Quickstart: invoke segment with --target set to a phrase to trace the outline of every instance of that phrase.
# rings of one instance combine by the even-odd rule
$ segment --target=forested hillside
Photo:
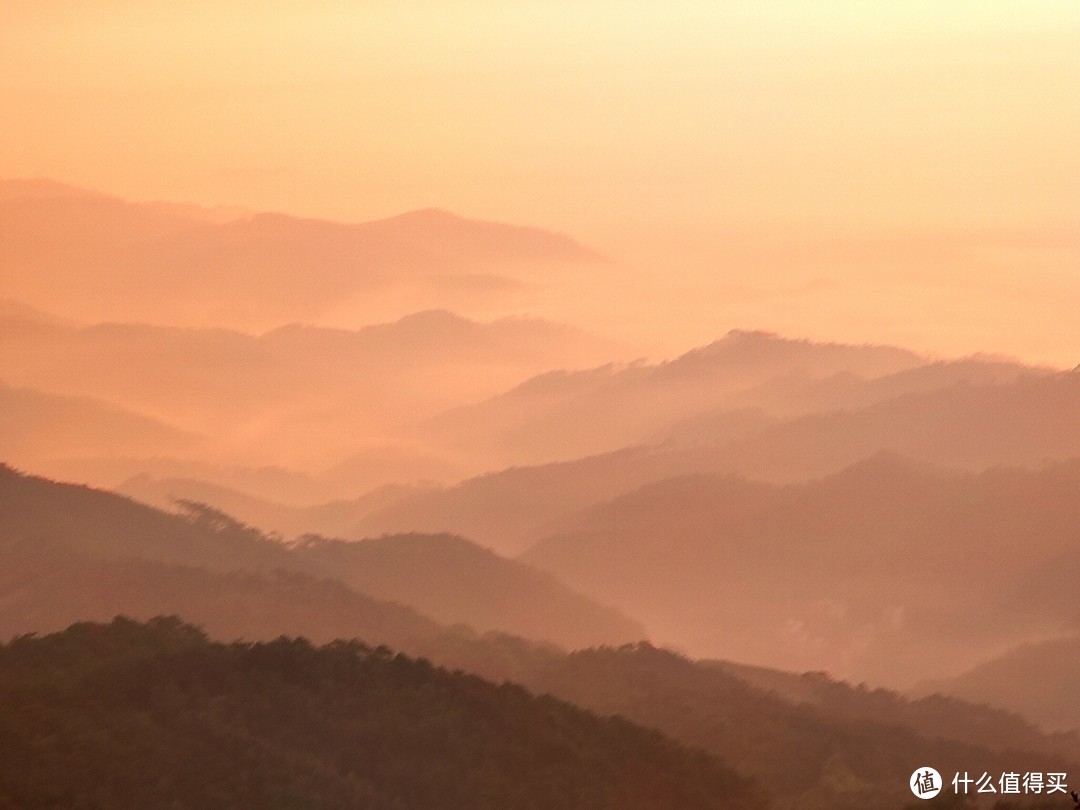
[[[259,644],[219,644],[176,619],[158,619],[144,625],[119,618],[108,625],[82,624],[43,638],[20,638],[0,648],[0,806],[26,808],[221,808],[225,807],[492,810],[511,808],[543,810],[691,810],[713,808],[744,810],[766,807],[760,790],[715,760],[620,719],[601,719],[552,698],[533,697],[516,685],[497,685],[352,641],[317,648],[298,638]]]
[[[692,661],[647,644],[615,649],[585,650],[547,661],[524,680],[527,686],[603,714],[617,714],[713,754],[773,788],[778,808],[795,807],[804,810],[887,810],[902,807],[912,798],[906,783],[916,760],[930,762],[942,773],[1049,769],[1080,774],[1077,735],[1047,737],[1014,715],[960,702],[937,699],[914,703],[883,690],[872,693],[834,682],[814,705],[736,676],[719,665]],[[1038,806],[1055,807],[1049,798]]]

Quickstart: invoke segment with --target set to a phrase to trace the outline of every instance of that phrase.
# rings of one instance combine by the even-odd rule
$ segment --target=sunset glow
[[[762,323],[723,294],[735,286],[781,298],[809,285],[841,284],[843,301],[799,295],[797,306],[775,308],[769,327],[814,335],[839,326],[847,337],[899,341],[954,354],[980,347],[1060,364],[1070,358],[1054,348],[1080,344],[1080,329],[1059,304],[1080,301],[1077,245],[1080,121],[1078,100],[1080,9],[1074,2],[938,2],[622,3],[330,3],[213,3],[9,3],[0,54],[0,104],[7,122],[0,133],[0,176],[49,177],[135,199],[177,199],[356,221],[434,206],[485,219],[533,224],[565,232],[625,263],[635,284],[655,292],[654,277],[705,289],[720,316],[690,312],[681,322],[633,332],[645,351],[664,354],[710,336],[723,326]],[[923,335],[903,323],[928,306],[955,325]],[[828,324],[801,310],[834,310]],[[612,326],[634,315],[611,313]]]

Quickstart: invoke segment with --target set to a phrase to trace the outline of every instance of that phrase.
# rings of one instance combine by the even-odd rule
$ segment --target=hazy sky
[[[1076,259],[1080,172],[1080,4],[1073,0],[909,0],[668,2],[450,2],[361,0],[357,2],[93,0],[0,0],[0,176],[46,176],[135,198],[227,203],[356,221],[432,205],[479,217],[536,224],[565,231],[620,258],[673,256],[689,265],[731,267],[726,284],[746,285],[758,272],[772,291],[844,280],[848,268],[881,262],[898,243],[921,256],[903,272],[949,276],[969,286],[983,278],[1006,297],[1018,283],[1054,302],[1080,292]],[[1019,330],[1012,338],[979,345],[1066,361],[1065,352],[1026,344]],[[994,260],[939,262],[988,239],[996,244]],[[1063,324],[1037,340],[1050,347],[1080,335]]]

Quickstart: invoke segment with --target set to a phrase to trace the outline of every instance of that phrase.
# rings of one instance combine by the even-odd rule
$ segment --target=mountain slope
[[[1074,771],[1077,736],[1048,737],[1016,717],[955,701],[936,701],[924,706],[909,704],[897,695],[880,691],[871,693],[834,683],[828,700],[817,706],[785,699],[774,691],[757,688],[713,663],[695,663],[669,651],[636,645],[618,649],[586,650],[552,660],[525,681],[530,688],[551,693],[602,714],[614,712],[714,754],[774,789],[776,806],[828,810],[896,809],[909,807],[912,797],[907,785],[915,761],[932,761],[941,772]]]
[[[751,437],[774,424],[802,416],[860,410],[909,395],[930,395],[951,390],[1001,386],[1052,374],[1050,369],[1027,366],[1013,361],[974,357],[959,360],[935,362],[879,377],[866,378],[847,372],[817,378],[802,368],[774,377],[759,385],[726,396],[723,403],[700,412],[657,433],[657,442],[673,441],[683,445],[725,443]]]
[[[205,568],[213,572],[246,571],[302,570],[286,547],[212,510],[193,510],[188,518],[165,513],[114,494],[77,485],[63,484],[19,473],[0,464],[0,548],[9,549],[24,544],[60,543],[83,555],[109,560],[134,559]]]
[[[731,442],[723,447],[724,465],[721,469],[765,480],[788,481],[824,476],[880,451],[894,452],[928,463],[961,467],[974,471],[997,465],[1032,466],[1080,455],[1080,371],[1047,374],[1022,375],[1004,384],[962,385],[910,393],[856,410],[840,410],[806,416],[770,427],[757,436]]]
[[[468,447],[472,453],[481,452],[503,466],[545,463],[596,454],[644,442],[676,423],[712,406],[734,408],[762,404],[759,400],[745,399],[745,392],[759,388],[774,378],[800,373],[815,380],[843,373],[859,379],[909,369],[926,362],[916,354],[892,347],[813,343],[764,333],[734,330],[717,341],[660,364],[635,363],[624,367],[609,365],[585,371],[548,373],[530,380],[493,399],[443,414],[423,424],[424,436],[449,448]],[[769,405],[789,397],[768,397]]]
[[[0,355],[4,356],[6,383],[116,403],[213,439],[202,459],[235,458],[241,453],[255,463],[327,468],[357,453],[382,450],[382,466],[388,473],[422,471],[425,457],[439,461],[435,469],[444,473],[456,469],[453,459],[440,459],[403,437],[400,426],[459,404],[481,398],[550,366],[590,363],[619,351],[612,343],[575,328],[530,318],[509,318],[479,323],[441,311],[429,311],[353,330],[288,325],[257,336],[232,329],[192,329],[132,323],[106,323],[84,326],[32,319],[12,313],[0,322]],[[359,474],[351,495],[393,479],[373,482]],[[151,458],[157,448],[149,446],[126,452]]]
[[[361,296],[405,285],[437,290],[432,281],[454,279],[459,294],[483,274],[511,272],[546,264],[596,262],[600,257],[567,237],[537,229],[471,220],[436,210],[418,211],[374,222],[347,224],[268,213],[245,214],[230,220],[218,211],[191,206],[131,202],[46,181],[4,181],[0,186],[0,231],[8,235],[0,249],[0,294],[80,320],[118,320],[124,312],[138,312],[138,318],[165,323],[196,325],[236,323],[263,329],[292,320],[310,320]]]
[[[706,656],[730,658],[786,669],[825,669],[869,681],[904,684],[976,662],[1003,645],[1080,626],[1080,609],[1066,592],[1037,586],[1055,570],[1074,570],[1080,561],[1080,461],[1065,462],[1039,471],[993,470],[978,475],[947,473],[890,456],[879,456],[824,479],[786,488],[715,476],[679,477],[650,485],[568,519],[523,558],[557,575],[567,584],[603,602],[636,610],[653,638]]]
[[[470,479],[450,487],[420,489],[363,516],[346,536],[359,537],[398,533],[447,531],[465,536],[505,554],[518,554],[544,535],[545,526],[554,520],[639,487],[643,483],[683,472],[683,459],[645,448],[630,448],[621,451],[564,463],[508,469]]]
[[[310,506],[296,506],[250,495],[240,490],[203,480],[187,478],[157,478],[142,474],[127,480],[115,488],[117,493],[163,510],[173,511],[180,500],[210,504],[243,522],[287,538],[295,538],[305,534],[316,534],[338,537],[350,534],[357,523],[366,514],[389,505],[413,492],[415,487],[385,485],[356,498],[335,500]],[[308,482],[314,488],[323,482],[322,477]],[[328,491],[334,492],[334,486],[327,486]]]
[[[1020,713],[1049,730],[1080,728],[1080,693],[1076,688],[1077,674],[1080,669],[1080,635],[1023,644],[952,678],[925,683],[917,686],[916,694],[942,693],[975,703],[985,703]]]
[[[459,538],[449,536],[382,538],[359,543],[314,539],[287,547],[209,507],[188,504],[188,515],[168,514],[109,493],[45,481],[0,468],[0,563],[8,570],[0,579],[0,601],[13,607],[0,624],[7,635],[38,629],[55,630],[81,618],[107,619],[120,612],[141,618],[176,612],[224,637],[271,638],[286,632],[319,640],[358,636],[413,652],[419,640],[439,638],[447,624],[468,624],[476,630],[512,633],[569,647],[638,640],[644,634],[639,624],[566,588],[551,575],[496,555]]]
[[[479,631],[497,630],[532,639],[546,640],[571,649],[639,640],[645,636],[643,627],[615,609],[604,610],[563,585],[551,575],[513,560],[505,559],[462,538],[446,535],[399,535],[349,542],[310,537],[295,548],[295,553],[314,568],[376,598],[399,601],[446,623],[464,623]]]
[[[1075,769],[1066,752],[1075,751],[1076,737],[1042,735],[1015,717],[955,701],[932,700],[924,707],[880,690],[872,693],[835,683],[828,686],[829,706],[801,705],[754,687],[713,663],[696,663],[646,644],[563,655],[531,652],[526,668],[517,670],[531,690],[568,699],[601,714],[616,714],[664,731],[676,739],[728,759],[772,789],[775,807],[797,806],[825,810],[860,810],[868,806],[889,810],[902,807],[911,799],[906,787],[911,758],[928,757],[946,769]],[[59,672],[65,687],[86,686],[97,699],[79,705],[103,707],[117,683],[129,684],[124,694],[144,697],[157,688],[173,693],[173,708],[187,705],[176,701],[171,678],[181,677],[188,688],[202,684],[199,668],[182,655],[206,641],[174,621],[159,619],[144,627],[120,620],[107,627],[80,625],[58,636],[16,642],[0,650],[0,693],[9,696],[12,660],[21,665],[15,677],[37,679],[39,706],[35,728],[51,714],[41,714]],[[230,653],[260,650],[259,661],[269,665],[297,662],[298,667],[276,670],[290,694],[281,707],[301,693],[318,703],[334,688],[307,643],[282,640],[257,647],[233,646]],[[505,660],[514,640],[494,639],[471,647],[473,659],[484,661],[492,679],[502,680],[498,663]],[[306,712],[270,712],[260,703],[263,721],[247,741],[249,749],[273,730],[279,718],[298,718]],[[367,695],[354,695],[343,718],[317,718],[319,729],[336,729],[355,718]],[[162,656],[167,674],[152,666],[138,668],[145,676],[118,677],[114,664],[137,665]],[[250,670],[243,677],[214,679],[216,685],[262,683]],[[237,709],[235,692],[215,692],[219,698],[210,705]],[[360,645],[339,643],[328,649],[366,656],[368,651]],[[379,700],[390,701],[383,716],[389,720],[394,692],[379,689]],[[373,657],[405,667],[406,661],[377,650]],[[734,793],[704,806],[736,807]],[[466,708],[455,716],[474,729],[478,723]],[[321,752],[322,733],[301,735]],[[170,715],[160,703],[152,718],[161,722]],[[0,736],[0,745],[24,738],[21,733]],[[333,671],[340,675],[349,670],[340,656]],[[438,727],[429,720],[418,727],[430,734]],[[475,774],[474,763],[463,763],[469,780]],[[108,718],[98,718],[95,727],[109,730]],[[98,731],[97,745],[113,739]],[[101,753],[90,743],[83,756]],[[603,720],[611,728],[626,724]],[[498,742],[517,739],[503,734]],[[433,749],[420,748],[430,758]],[[70,784],[57,777],[53,784]],[[847,705],[833,716],[835,706]]]
[[[518,686],[500,686],[352,642],[314,648],[307,641],[283,639],[258,645],[221,645],[175,620],[160,619],[144,626],[120,619],[108,625],[76,625],[61,634],[16,641],[0,649],[0,803],[23,807],[49,805],[112,807],[141,806],[402,808],[616,808],[621,809],[764,808],[758,790],[717,761],[623,721],[600,719],[554,699],[533,697]]]
[[[411,652],[464,643],[474,635],[464,629],[452,630],[402,605],[373,599],[336,581],[284,569],[255,572],[247,570],[212,571],[203,567],[132,558],[109,559],[85,553],[69,544],[37,540],[5,545],[0,551],[0,600],[6,607],[0,614],[0,639],[27,633],[58,631],[77,621],[108,621],[120,614],[143,620],[165,614],[179,614],[203,627],[216,638],[267,640],[283,635],[302,635],[318,642],[357,637]]]
[[[553,530],[554,523],[571,513],[669,477],[690,474],[726,474],[779,483],[798,482],[830,475],[881,451],[908,456],[920,462],[979,471],[995,465],[1038,466],[1046,462],[1080,456],[1080,371],[1023,375],[1001,384],[963,385],[914,392],[866,407],[809,415],[783,421],[762,420],[760,433],[738,438],[739,422],[725,427],[726,439],[698,441],[708,435],[708,426],[695,426],[696,438],[690,442],[635,447],[569,462],[509,469],[468,480],[453,487],[418,492],[365,516],[351,533],[358,536],[408,531],[452,531],[508,553],[518,553]]]
[[[0,457],[27,466],[58,457],[83,457],[135,452],[157,455],[189,454],[197,450],[204,438],[175,428],[165,423],[101,401],[85,397],[65,397],[24,388],[11,387],[0,381]]]
[[[214,512],[201,511],[185,521],[107,494],[30,479],[0,487],[12,497],[0,503],[0,517],[22,532],[0,531],[0,601],[4,635],[61,627],[78,616],[106,619],[122,611],[144,618],[172,610],[203,624],[217,639],[268,639],[300,633],[319,641],[360,636],[369,644],[383,643],[498,682],[509,679],[602,713],[613,713],[666,731],[685,744],[704,746],[772,785],[776,773],[799,775],[779,786],[783,801],[798,799],[805,806],[833,810],[874,806],[900,808],[912,757],[928,755],[950,768],[1056,767],[1061,753],[1075,750],[1075,741],[1042,736],[1013,718],[954,701],[944,706],[936,723],[930,710],[909,711],[895,695],[853,696],[834,683],[825,698],[800,707],[769,683],[751,685],[712,662],[697,663],[645,645],[566,655],[556,648],[501,635],[477,636],[463,629],[448,630],[404,607],[377,601],[317,571],[282,570],[294,557],[269,559],[262,539]],[[218,571],[154,558],[182,560],[189,545],[205,555],[214,545],[223,547],[211,559]],[[720,631],[735,636],[751,614],[745,609]],[[26,504],[37,519],[12,520]],[[329,545],[348,563],[350,546]],[[391,538],[376,543],[377,552],[394,546]],[[1014,747],[1036,752],[1026,755],[1008,751]],[[437,538],[421,538],[421,550]],[[61,534],[82,522],[84,529]]]

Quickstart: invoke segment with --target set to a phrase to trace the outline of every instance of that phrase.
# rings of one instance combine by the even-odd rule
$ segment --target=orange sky
[[[700,282],[775,301],[688,318],[671,345],[710,335],[722,325],[767,326],[817,336],[888,338],[954,352],[982,347],[1070,365],[1079,362],[1077,228],[1080,176],[1080,5],[1073,0],[974,0],[710,2],[365,2],[90,0],[0,1],[0,176],[46,176],[139,199],[183,199],[359,221],[425,206],[559,229],[642,268],[677,265],[690,295]],[[869,279],[881,301],[909,301],[882,330],[864,286]],[[925,289],[941,283],[956,297],[960,310],[939,295],[925,301]],[[679,313],[680,295],[664,284],[663,312]],[[957,323],[956,328],[919,322],[919,313]],[[645,273],[639,286],[651,292],[658,276]],[[834,299],[820,297],[829,284],[842,286]],[[975,292],[985,304],[962,311]],[[798,289],[797,303],[775,302]],[[674,333],[655,325],[653,338]]]

